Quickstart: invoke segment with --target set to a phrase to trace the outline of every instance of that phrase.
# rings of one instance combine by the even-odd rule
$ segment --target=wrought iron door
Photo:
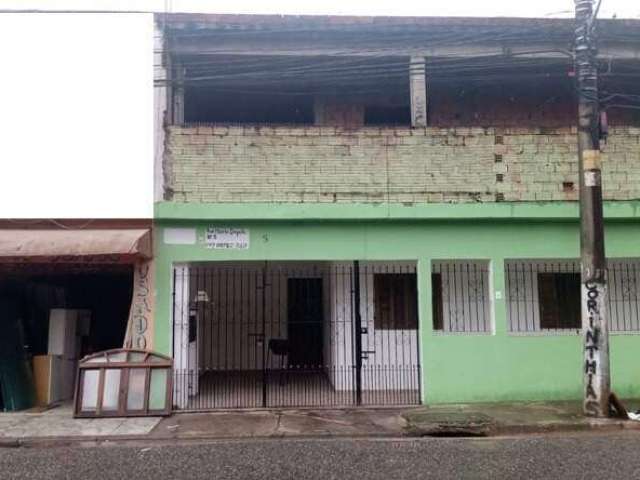
[[[397,300],[399,290],[391,295],[397,304],[384,314],[385,303],[376,297],[374,289],[386,284],[375,279],[386,275],[377,267],[349,262],[334,263],[288,262],[284,263],[246,262],[242,263],[214,263],[176,267],[174,271],[174,322],[175,408],[186,410],[200,410],[224,408],[306,407],[417,403],[419,371],[417,360],[417,309],[408,305],[416,299],[403,290],[401,301]],[[415,280],[415,270],[398,285]],[[406,335],[412,335],[413,341],[406,342]],[[377,310],[383,317],[375,321]],[[413,333],[402,330],[414,327]]]

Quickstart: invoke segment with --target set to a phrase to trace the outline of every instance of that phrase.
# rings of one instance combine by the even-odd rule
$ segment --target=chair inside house
[[[290,345],[288,339],[273,338],[268,341],[269,354],[280,357],[279,374],[279,381],[280,385],[284,385],[286,382],[286,375],[287,359],[290,352]]]

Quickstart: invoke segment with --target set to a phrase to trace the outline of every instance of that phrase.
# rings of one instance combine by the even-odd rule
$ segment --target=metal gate
[[[418,341],[418,315],[415,264],[406,263],[302,262],[262,262],[220,263],[219,262],[175,267],[173,275],[174,296],[173,307],[174,408],[181,410],[200,410],[224,408],[296,407],[417,404],[420,400],[420,375]]]

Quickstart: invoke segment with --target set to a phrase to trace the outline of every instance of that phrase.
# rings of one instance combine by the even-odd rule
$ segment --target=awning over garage
[[[41,229],[9,229],[0,231],[0,263],[30,262],[81,263],[131,263],[140,259],[151,258],[152,254],[151,243],[151,234],[149,229],[75,229],[63,230]]]

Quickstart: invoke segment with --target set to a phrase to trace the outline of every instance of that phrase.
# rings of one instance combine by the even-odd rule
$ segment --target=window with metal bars
[[[631,259],[621,260],[615,259],[608,262],[607,276],[608,280],[607,305],[609,312],[609,330],[617,333],[632,332],[640,332],[640,259]]]
[[[581,285],[579,259],[556,260],[546,259],[544,260],[510,260],[505,262],[508,328],[510,332],[520,333],[541,332],[578,332],[581,327]],[[608,324],[611,332],[618,333],[640,331],[640,259],[609,259],[607,273],[608,290],[606,299]]]
[[[417,330],[418,326],[417,301],[417,278],[415,273],[375,273],[374,278],[375,305],[374,328],[381,330]]]
[[[580,328],[580,291],[579,262],[573,259],[561,260],[523,260],[505,261],[505,274],[508,326],[510,332],[560,332],[575,331]]]
[[[432,263],[432,314],[434,331],[444,333],[485,333],[491,331],[491,312],[489,291],[488,262],[484,261],[461,260],[451,261],[437,261]]]
[[[580,275],[576,273],[557,273],[538,273],[538,289],[540,324],[541,329],[579,329],[581,325],[580,302]]]
[[[444,321],[443,316],[443,308],[442,285],[442,273],[432,273],[432,300],[433,322],[433,326],[434,330],[443,330]]]

